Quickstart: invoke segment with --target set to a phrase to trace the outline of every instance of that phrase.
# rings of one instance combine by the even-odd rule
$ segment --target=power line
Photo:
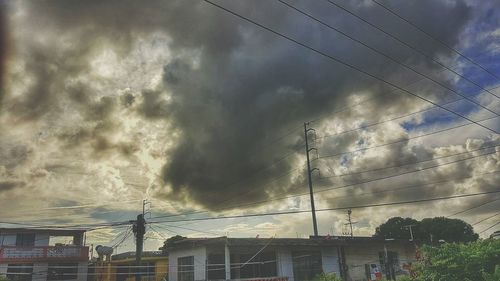
[[[324,0],[331,4],[355,17],[374,28],[395,40],[405,46],[444,68],[463,79],[472,84],[483,91],[487,92],[495,97],[500,98],[500,97],[486,89],[482,86],[476,82],[470,79],[449,67],[443,64],[439,61],[430,56],[397,37],[391,34],[378,26],[375,25],[360,16],[340,5],[330,0]]]
[[[493,111],[479,103],[458,92],[454,89],[435,79],[423,73],[418,71],[411,67],[397,60],[383,52],[355,38],[344,32],[321,20],[315,17],[308,13],[303,11],[288,3],[282,0],[277,0],[281,3],[300,13],[330,29],[335,31],[340,34],[355,42],[386,58],[412,72],[424,77],[445,89],[454,93],[466,99],[476,105],[498,116],[499,114]],[[481,89],[487,91],[483,87],[475,83]],[[494,94],[488,91],[489,93]]]
[[[340,189],[359,185],[378,181],[396,177],[403,175],[408,174],[419,172],[430,169],[460,162],[465,161],[479,157],[489,155],[494,153],[488,153],[468,158],[450,162],[442,164],[438,164],[433,166],[423,168],[419,168],[418,170],[409,171],[392,175],[377,178],[359,182],[333,187],[318,190],[314,193],[318,193],[325,192],[331,190]],[[284,197],[274,198],[258,202],[251,203],[239,206],[243,207],[275,201],[305,196],[310,194],[307,192],[297,194],[285,196]],[[326,185],[321,185],[324,186]]]
[[[498,198],[490,201],[489,201],[480,204],[466,209],[452,214],[447,216],[448,218],[456,215],[464,213],[469,211],[486,205],[490,203],[495,202],[499,200]]]
[[[444,132],[467,126],[472,125],[472,123],[466,123],[459,125],[439,130],[423,134],[411,137],[405,138],[390,142],[382,144],[369,147],[362,148],[354,150],[348,151],[327,155],[319,156],[318,159],[328,158],[358,152],[364,151],[372,149],[391,145],[399,143],[406,142],[410,140],[424,137]],[[480,120],[479,122],[487,121],[493,119],[500,117],[500,116],[494,116],[496,117],[492,117]]]
[[[371,204],[350,206],[331,208],[316,209],[316,211],[319,212],[352,209],[365,208],[386,206],[408,204],[426,202],[470,197],[475,196],[499,193],[500,190],[491,191],[476,193],[462,194],[456,195],[413,200],[390,202],[385,203]],[[149,221],[150,225],[152,223],[181,222],[190,221],[205,221],[210,220],[229,219],[247,217],[253,217],[282,215],[304,213],[309,213],[311,210],[294,210],[296,211],[274,212],[254,214],[237,215],[227,216],[212,217],[202,218],[194,218],[174,220],[162,221]]]
[[[210,0],[203,0],[207,3],[213,6],[255,25],[272,33],[277,35],[302,47],[310,50],[324,57],[353,69],[367,76],[380,81],[386,84],[418,98],[429,103],[439,107],[444,110],[469,121],[483,128],[496,134],[499,134],[494,130],[476,122],[465,116],[444,107],[424,97],[418,95],[391,82],[379,77],[360,68],[335,57],[331,55],[325,53],[315,48],[309,46],[299,41],[257,22],[249,18],[239,14],[233,11],[213,2]]]
[[[216,232],[202,230],[190,228],[189,227],[173,225],[165,225],[167,226],[163,228],[164,229],[168,230],[167,229],[166,227],[170,227],[182,229],[187,230],[194,231],[200,233],[204,233],[214,235],[220,235],[220,233],[216,233]],[[169,229],[168,231],[170,231]]]
[[[469,179],[474,178],[481,175],[487,175],[494,174],[500,172],[500,170],[496,170],[491,172],[483,173],[471,176],[456,178],[449,180],[444,180],[438,181],[422,184],[413,185],[396,188],[378,191],[369,192],[358,194],[355,195],[357,196],[361,196],[378,194],[383,193],[410,189],[427,186],[430,187],[435,185],[438,184],[455,181],[458,180]],[[352,195],[346,195],[342,196],[337,196],[329,199],[337,199],[342,198],[349,197]]]
[[[398,18],[412,26],[429,37],[445,46],[446,47],[465,59],[483,70],[488,73],[492,76],[498,79],[500,79],[495,73],[493,73],[486,68],[481,65],[465,55],[447,44],[444,41],[437,38],[421,28],[409,20],[405,18],[398,14],[395,10],[391,9],[377,1],[378,0],[372,0],[373,2]]]
[[[494,227],[500,224],[500,220],[499,222],[497,222],[483,230],[478,233],[479,234],[481,234]]]
[[[391,178],[397,177],[403,175],[419,172],[434,168],[448,165],[473,159],[480,157],[490,155],[494,153],[487,153],[479,155],[442,164],[438,164],[431,166],[401,173],[396,174],[358,182],[344,185],[317,190],[315,193],[325,192],[330,190],[339,189],[350,187],[363,184],[374,182]],[[299,193],[300,194],[289,195],[282,197],[273,198],[244,204],[240,204],[236,206],[227,207],[218,209],[221,210],[228,209],[236,207],[242,207],[240,208],[276,201],[305,196],[310,194],[309,192]],[[165,217],[179,216],[184,214],[177,214],[175,215],[155,217],[151,218],[154,219]],[[195,213],[205,213],[208,211],[200,211]],[[185,215],[193,214],[193,213],[189,213]]]
[[[492,153],[488,153],[475,156],[468,158],[458,160],[436,165],[423,168],[419,168],[416,170],[399,173],[394,175],[386,176],[361,182],[354,183],[336,187],[332,187],[324,189],[319,190],[315,193],[325,192],[331,190],[340,189],[368,183],[386,179],[396,177],[403,175],[419,172],[426,170],[457,163],[473,159],[484,156],[490,155],[496,153],[494,152]]]
[[[499,212],[495,214],[486,218],[480,220],[472,224],[472,226],[479,224],[483,222],[499,215],[500,215],[500,212]]]
[[[438,108],[436,106],[432,106],[421,110],[406,114],[379,121],[377,122],[366,125],[360,126],[355,128],[349,129],[331,134],[324,135],[319,137],[317,137],[317,139],[321,139],[328,138],[330,137],[348,133],[366,129],[370,127],[376,126],[385,123],[400,119],[428,111]],[[457,102],[463,100],[463,98],[460,98],[460,99],[449,102],[441,105],[447,105],[452,104]]]
[[[360,171],[346,173],[330,176],[325,177],[321,177],[320,179],[324,179],[338,177],[348,176],[355,175],[382,170],[396,168],[400,168],[404,166],[418,164],[426,162],[433,161],[441,159],[469,153],[486,149],[498,147],[498,145],[492,145],[494,146],[490,146],[479,148],[480,149],[471,150],[464,152],[447,155],[431,158],[429,158],[424,160],[409,162],[407,163],[390,166],[386,166],[378,168]]]

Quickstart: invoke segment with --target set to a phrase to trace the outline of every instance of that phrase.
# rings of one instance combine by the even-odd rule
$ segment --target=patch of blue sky
[[[417,121],[413,119],[406,121],[401,124],[404,129],[409,132],[421,130],[428,127],[440,126],[444,126],[454,124],[461,121],[466,122],[470,122],[455,114],[451,113],[439,108],[435,108],[437,109],[430,110],[422,114],[421,118]],[[467,116],[479,110],[483,110],[480,107],[466,100],[462,100],[452,104],[446,105],[445,108],[449,109],[456,113],[460,115]],[[486,116],[483,118],[487,118]]]

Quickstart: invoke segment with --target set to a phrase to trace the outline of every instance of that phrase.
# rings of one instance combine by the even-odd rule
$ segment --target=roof
[[[85,229],[61,228],[0,228],[0,233],[48,233],[54,235],[58,235],[63,236],[67,235],[69,236],[77,234],[82,234],[86,232],[86,230]]]
[[[177,249],[189,247],[195,247],[227,243],[228,246],[256,246],[269,244],[271,246],[312,246],[335,245],[341,245],[369,243],[410,243],[410,241],[403,239],[386,239],[375,237],[357,237],[335,236],[322,236],[306,238],[230,238],[223,236],[224,237],[206,238],[188,238],[174,242],[166,248],[168,249]]]

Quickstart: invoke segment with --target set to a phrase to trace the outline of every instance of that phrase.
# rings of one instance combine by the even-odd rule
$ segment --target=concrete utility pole
[[[305,146],[306,151],[307,165],[308,175],[308,179],[310,194],[311,207],[313,223],[314,235],[316,237],[318,236],[318,232],[316,216],[314,200],[313,188],[312,183],[312,179],[311,175],[314,170],[318,170],[317,168],[311,169],[309,152],[313,150],[316,150],[316,148],[309,148],[308,138],[308,134],[310,131],[314,131],[314,129],[310,128],[308,128],[308,123],[304,123]]]
[[[409,229],[411,239],[409,240],[412,241],[414,240],[413,232],[412,231],[412,227],[417,226],[415,225],[409,225],[405,226],[402,228]]]
[[[142,253],[143,249],[143,243],[145,231],[145,223],[144,214],[138,214],[137,219],[134,223],[133,227],[133,231],[136,237],[136,274],[135,279],[136,281],[140,281],[141,279],[141,270],[140,266]]]

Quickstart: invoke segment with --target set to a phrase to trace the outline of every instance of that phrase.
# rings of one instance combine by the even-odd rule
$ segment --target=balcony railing
[[[88,259],[89,248],[80,246],[35,246],[31,247],[19,246],[2,246],[0,249],[0,263],[7,262],[23,262],[46,261],[87,261]]]

